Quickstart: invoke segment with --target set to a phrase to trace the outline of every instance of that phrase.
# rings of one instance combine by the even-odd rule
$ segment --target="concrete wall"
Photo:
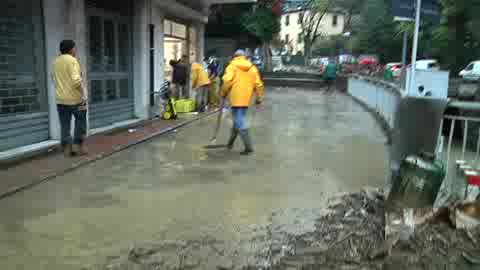
[[[151,8],[150,1],[144,0],[136,0],[134,3],[134,14],[133,37],[134,42],[133,49],[134,63],[133,61],[134,75],[134,83],[135,115],[140,119],[148,119],[149,103],[149,80],[150,76],[149,71],[149,57],[148,53],[149,51],[148,40],[149,36],[148,34],[149,28],[148,28],[150,12]]]
[[[64,40],[66,24],[65,23],[65,11],[67,7],[66,1],[60,0],[43,0],[44,17],[46,60],[46,69],[48,98],[50,122],[50,137],[55,140],[60,140],[60,130],[58,117],[56,108],[55,92],[55,88],[52,78],[51,80],[52,66],[51,64],[55,58],[59,55],[59,44],[63,38]]]
[[[160,86],[163,82],[165,78],[164,71],[165,67],[164,58],[164,22],[163,24],[164,15],[161,9],[155,6],[152,10],[153,11],[152,18],[152,22],[155,26],[155,89],[159,89]]]

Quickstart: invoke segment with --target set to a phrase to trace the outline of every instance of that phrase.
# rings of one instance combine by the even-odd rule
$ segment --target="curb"
[[[219,112],[219,110],[214,110],[216,111],[209,112],[196,118],[185,121],[171,127],[166,128],[155,133],[153,133],[137,141],[132,142],[118,147],[113,147],[113,150],[110,152],[91,157],[74,164],[67,168],[50,174],[37,180],[25,185],[19,186],[6,191],[6,192],[0,194],[0,200],[4,199],[22,191],[30,189],[40,184],[54,179],[55,178],[66,174],[84,166],[113,155],[114,154],[145,142],[154,138],[158,136],[163,135],[177,129],[184,127],[200,120],[206,118]]]

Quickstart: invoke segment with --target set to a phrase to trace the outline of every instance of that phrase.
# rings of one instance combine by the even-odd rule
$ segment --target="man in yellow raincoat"
[[[242,50],[237,50],[234,55],[233,59],[228,66],[223,77],[223,85],[220,95],[224,98],[229,97],[229,102],[231,107],[233,118],[233,126],[230,138],[227,145],[228,149],[232,149],[237,136],[240,135],[246,149],[240,154],[245,155],[253,154],[253,149],[250,135],[246,123],[246,117],[248,109],[251,103],[252,98],[255,92],[256,98],[256,104],[259,105],[263,102],[264,90],[264,86],[257,68],[245,57],[245,52]]]
[[[208,87],[210,83],[209,77],[207,72],[200,63],[192,63],[191,68],[191,75],[192,89],[196,91],[196,104],[198,112],[203,112],[206,110],[206,106],[208,101]]]

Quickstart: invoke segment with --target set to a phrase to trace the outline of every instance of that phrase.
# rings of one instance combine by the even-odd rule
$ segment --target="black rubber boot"
[[[227,148],[230,150],[232,150],[234,146],[235,141],[238,135],[238,129],[234,128],[232,128],[230,138],[227,144]]]
[[[245,146],[245,149],[242,153],[241,151],[241,155],[248,155],[254,152],[252,145],[251,139],[249,134],[248,129],[244,129],[246,130],[240,130],[239,132]]]

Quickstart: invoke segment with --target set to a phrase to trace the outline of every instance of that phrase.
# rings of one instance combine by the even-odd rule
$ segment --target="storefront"
[[[49,139],[49,119],[46,86],[45,59],[43,21],[41,1],[19,0],[2,0],[0,4],[0,143],[0,152],[10,149],[43,141]]]
[[[166,65],[164,66],[165,70],[165,79],[171,81],[172,77],[173,70],[171,65],[169,64],[171,60],[179,60],[182,55],[188,55],[188,47],[189,43],[188,38],[188,25],[184,24],[171,20],[165,19],[164,22],[164,57]]]
[[[43,0],[39,1],[23,0],[3,0],[0,4],[0,162],[21,156],[43,151],[59,145],[61,133],[56,104],[56,89],[52,78],[52,63],[59,54],[59,43],[65,39],[73,39],[77,45],[77,55],[88,92],[89,103],[88,118],[89,135],[127,126],[151,118],[152,96],[152,92],[166,80],[171,79],[171,67],[168,62],[187,54],[190,62],[199,61],[202,54],[204,26],[207,20],[205,2],[187,2],[172,0]]]
[[[133,119],[135,110],[133,87],[133,73],[132,62],[133,52],[132,29],[133,20],[132,15],[133,5],[132,1],[118,1],[114,4],[110,1],[88,0],[86,5],[87,25],[87,60],[90,107],[89,114],[89,125],[90,129],[105,127],[122,121]]]

